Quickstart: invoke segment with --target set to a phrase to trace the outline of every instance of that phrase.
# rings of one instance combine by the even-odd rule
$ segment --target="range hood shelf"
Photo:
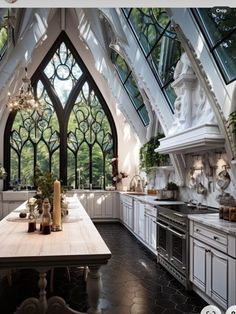
[[[154,151],[156,152],[165,154],[168,153],[183,154],[212,149],[220,148],[224,147],[225,141],[224,137],[220,133],[218,125],[209,123],[202,125],[196,126],[182,131],[173,135],[167,136],[160,140],[160,146]]]

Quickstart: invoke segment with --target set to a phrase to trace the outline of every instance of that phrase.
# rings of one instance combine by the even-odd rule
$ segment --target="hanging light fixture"
[[[33,110],[40,112],[42,111],[42,107],[40,103],[35,99],[33,89],[31,85],[31,81],[28,77],[27,73],[27,69],[25,66],[25,76],[22,78],[23,84],[19,91],[19,95],[12,95],[8,92],[8,102],[7,106],[10,111],[27,110]]]

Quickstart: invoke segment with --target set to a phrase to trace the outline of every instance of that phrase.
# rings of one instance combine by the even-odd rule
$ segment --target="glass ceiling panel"
[[[231,32],[236,30],[236,22],[235,24],[236,16],[236,10],[232,9],[226,12],[227,13],[216,14],[215,10],[211,8],[207,8],[202,9],[198,9],[198,12],[201,22],[204,26],[206,30],[208,36],[213,46],[223,38],[228,36]]]
[[[224,10],[216,11],[216,8],[205,8],[192,10],[205,37],[207,43],[214,57],[219,69],[225,79],[226,85],[236,79],[236,63],[235,50],[236,46],[235,42],[236,36],[236,8],[228,8],[226,6]]]
[[[169,22],[169,18],[168,17],[165,9],[151,8],[133,8],[129,16],[130,21],[133,27],[138,39],[144,50],[146,55],[150,53],[150,52],[165,30]]]
[[[126,10],[124,12],[138,42],[151,69],[156,77],[158,83],[165,96],[172,111],[173,111],[174,100],[176,97],[174,90],[169,86],[173,80],[174,69],[183,51],[180,42],[177,40],[176,33],[172,31],[170,21],[165,8],[132,8],[128,15]],[[168,89],[168,93],[164,92]]]
[[[2,60],[3,56],[7,49],[8,37],[8,31],[6,22],[8,21],[6,19],[8,15],[8,10],[7,8],[3,8],[1,9],[0,10],[0,19],[1,23],[0,24],[0,60]]]
[[[149,124],[149,120],[148,113],[143,110],[139,112],[139,110],[143,105],[145,108],[145,105],[141,94],[139,90],[135,80],[132,74],[132,72],[129,68],[126,62],[116,51],[112,50],[111,55],[111,59],[115,66],[119,76],[127,92],[134,107],[142,121],[145,126]],[[142,116],[144,113],[144,117]]]

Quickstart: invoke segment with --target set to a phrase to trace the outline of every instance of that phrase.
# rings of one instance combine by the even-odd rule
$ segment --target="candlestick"
[[[53,206],[53,220],[52,231],[60,231],[62,230],[61,225],[61,185],[60,181],[56,180],[54,182],[54,189]]]

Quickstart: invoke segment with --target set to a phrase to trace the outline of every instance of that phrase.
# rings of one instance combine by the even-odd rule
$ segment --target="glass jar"
[[[36,229],[36,217],[34,205],[29,205],[29,209],[28,222],[28,232],[34,232]]]
[[[40,228],[43,234],[50,234],[51,232],[51,225],[52,223],[50,211],[50,204],[48,198],[45,198],[43,202],[43,212],[41,222],[41,228]]]

